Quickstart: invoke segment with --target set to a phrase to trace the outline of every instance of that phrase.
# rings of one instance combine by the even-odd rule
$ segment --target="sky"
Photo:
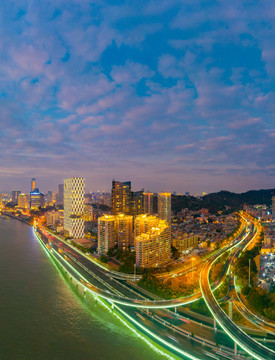
[[[133,190],[168,191],[199,193],[226,190],[241,192],[248,189],[275,188],[275,120],[275,4],[274,0],[246,1],[151,0],[146,1],[30,0],[0,1],[0,191],[19,189],[29,191],[31,178],[36,177],[40,191],[55,190],[65,177],[85,176],[87,192],[99,190],[110,191],[112,178],[122,181],[131,180]]]

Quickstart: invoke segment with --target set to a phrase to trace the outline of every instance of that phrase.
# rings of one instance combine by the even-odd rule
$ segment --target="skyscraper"
[[[274,221],[275,219],[275,196],[273,196],[272,199],[272,217]]]
[[[123,213],[129,215],[131,212],[131,182],[121,182],[113,180],[112,183],[112,211],[114,215],[121,213]]]
[[[153,214],[153,193],[143,193],[144,199],[144,212],[142,213],[146,214],[151,215]]]
[[[163,220],[166,220],[169,224],[171,221],[171,193],[159,193],[158,196],[158,217]]]
[[[133,192],[131,192],[131,203],[132,207],[131,211],[132,215],[137,216],[135,215],[140,215],[144,213],[144,201],[143,188],[142,190]]]
[[[171,228],[169,224],[164,220],[159,220],[158,218],[157,226],[152,228],[147,232],[135,237],[136,263],[137,267],[144,267],[142,268],[160,266],[168,262],[171,258]]]
[[[30,208],[33,209],[37,209],[44,206],[44,194],[40,193],[39,189],[37,188],[34,189],[34,190],[30,192]]]
[[[116,223],[117,241],[118,249],[122,250],[123,251],[128,250],[129,247],[134,245],[133,242],[133,216],[130,215],[120,214],[116,216]]]
[[[108,250],[116,245],[117,241],[116,226],[116,217],[112,215],[102,215],[104,216],[98,218],[98,252],[101,256],[102,254],[106,255]]]
[[[20,208],[27,209],[29,206],[29,198],[27,194],[23,194],[21,193],[18,197],[18,207]]]
[[[64,184],[59,184],[58,187],[57,205],[64,205]]]
[[[34,178],[32,178],[31,183],[31,192],[35,190],[36,188],[36,179]]]
[[[76,177],[71,178],[64,180],[64,231],[68,233],[70,237],[77,238],[84,238],[84,221],[83,217],[84,209],[84,202],[85,182],[84,178]]]
[[[13,190],[12,193],[12,202],[14,203],[18,203],[18,197],[21,193],[21,191],[19,190]]]

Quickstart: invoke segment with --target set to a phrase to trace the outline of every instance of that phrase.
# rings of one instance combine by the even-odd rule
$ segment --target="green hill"
[[[252,205],[261,204],[271,205],[271,200],[272,196],[275,196],[275,189],[269,189],[265,190],[251,190],[247,192],[243,193],[235,193],[227,191],[222,191],[215,193],[211,193],[200,198],[196,198],[192,196],[176,195],[172,195],[172,210],[176,213],[180,211],[185,208],[192,210],[199,210],[203,208],[207,209],[212,213],[216,213],[219,211],[228,211],[230,212],[241,209],[244,204]]]

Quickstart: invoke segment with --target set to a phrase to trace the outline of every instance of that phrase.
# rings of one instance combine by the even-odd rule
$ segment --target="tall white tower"
[[[83,217],[84,211],[84,202],[85,182],[85,178],[76,177],[72,177],[74,178],[64,179],[64,230],[68,232],[70,237],[77,238],[84,238],[84,221]]]
[[[171,193],[159,193],[158,196],[158,217],[163,220],[166,220],[167,223],[171,223]]]

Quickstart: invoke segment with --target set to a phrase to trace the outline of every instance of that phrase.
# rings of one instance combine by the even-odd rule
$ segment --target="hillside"
[[[222,191],[215,193],[211,193],[199,199],[192,196],[176,195],[172,195],[172,210],[176,213],[180,211],[184,208],[187,208],[191,210],[199,210],[203,208],[208,209],[211,213],[215,213],[219,211],[225,211],[229,210],[229,212],[241,209],[244,204],[252,205],[261,204],[271,205],[271,200],[272,196],[275,196],[275,189],[268,189],[266,190],[251,190],[247,192],[243,193],[235,193],[227,191]]]

